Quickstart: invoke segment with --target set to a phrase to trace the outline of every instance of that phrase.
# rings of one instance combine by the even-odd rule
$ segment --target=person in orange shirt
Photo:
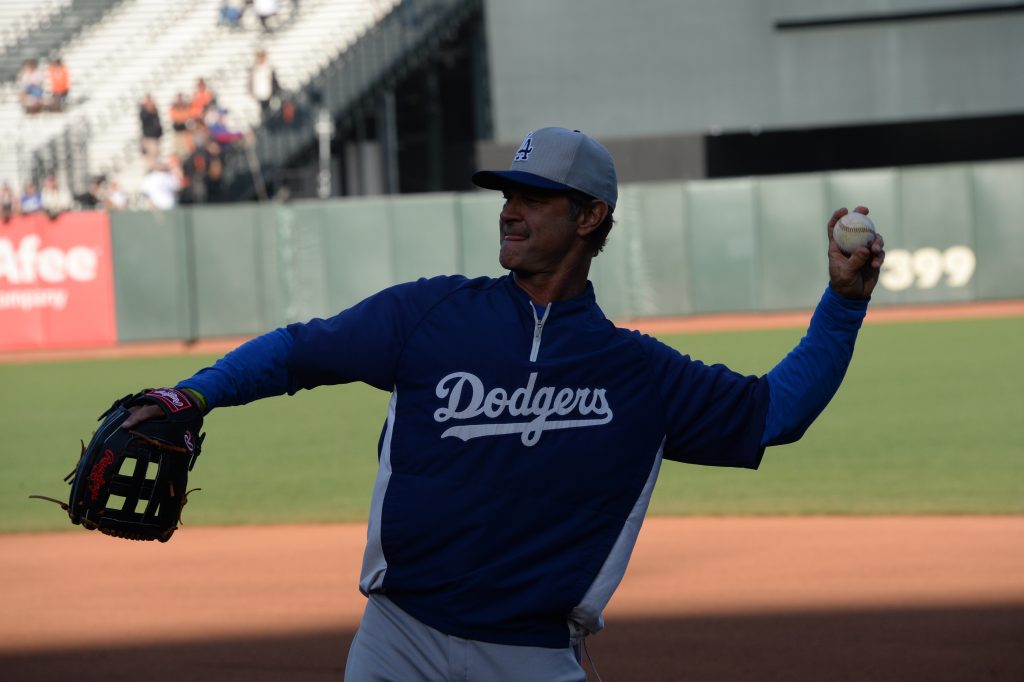
[[[193,120],[201,120],[205,113],[206,109],[211,103],[215,101],[215,95],[208,87],[204,79],[200,77],[197,81],[196,89],[193,94],[191,104],[191,116]]]
[[[169,118],[172,124],[173,136],[173,145],[174,155],[179,159],[185,158],[189,152],[189,139],[190,133],[189,126],[192,121],[192,111],[191,104],[185,98],[184,93],[178,92],[169,109]]]
[[[58,111],[63,110],[67,99],[70,87],[70,77],[67,67],[59,57],[55,57],[49,61],[48,71],[51,100],[51,106],[53,110]]]

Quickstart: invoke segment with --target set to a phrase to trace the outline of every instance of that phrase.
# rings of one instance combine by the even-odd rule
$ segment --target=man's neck
[[[558,275],[525,274],[517,272],[513,272],[513,280],[521,289],[527,293],[532,302],[541,305],[546,305],[551,302],[572,299],[582,294],[586,289],[589,267],[581,273],[562,273]]]

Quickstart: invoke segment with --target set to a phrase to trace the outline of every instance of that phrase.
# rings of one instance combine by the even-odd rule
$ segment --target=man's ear
[[[578,236],[585,237],[601,226],[608,214],[609,210],[608,204],[601,200],[594,200],[588,205],[583,207],[576,219],[577,229]]]

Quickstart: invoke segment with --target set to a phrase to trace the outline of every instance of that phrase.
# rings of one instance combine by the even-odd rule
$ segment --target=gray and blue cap
[[[542,189],[566,191],[577,190],[607,203],[610,208],[614,208],[617,200],[617,178],[613,159],[607,149],[591,137],[577,130],[553,127],[547,127],[528,133],[516,153],[509,170],[476,172],[471,178],[475,185],[487,189],[504,190],[511,184],[525,185]]]

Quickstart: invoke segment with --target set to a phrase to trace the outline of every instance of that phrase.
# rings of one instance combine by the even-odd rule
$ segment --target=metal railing
[[[456,33],[463,21],[481,8],[482,0],[403,0],[347,50],[326,66],[294,98],[297,116],[287,125],[278,116],[257,128],[254,153],[256,163],[264,175],[271,176],[300,151],[315,143],[317,111],[322,108],[336,119],[373,101]],[[252,178],[253,159],[238,154],[226,164],[225,182],[234,196],[255,196]]]

